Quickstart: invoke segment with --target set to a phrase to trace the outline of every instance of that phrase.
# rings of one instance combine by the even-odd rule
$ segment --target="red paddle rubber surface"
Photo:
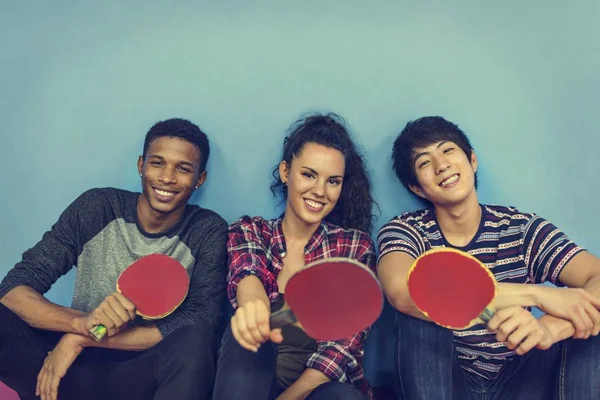
[[[476,260],[457,251],[435,251],[419,257],[409,272],[408,285],[410,296],[419,309],[435,322],[448,328],[461,329],[466,327],[481,314],[484,309],[491,303],[495,295],[495,280],[487,268]]]
[[[189,285],[189,275],[183,266],[176,260],[168,256],[160,254],[152,254],[138,260],[125,269],[119,277],[117,284],[118,290],[128,299],[136,305],[137,313],[145,318],[154,319],[164,316],[177,308],[186,297]]]
[[[291,278],[286,287],[286,301],[309,336],[317,340],[336,340],[348,338],[371,325],[377,318],[381,312],[383,304],[383,297],[380,285],[374,274],[363,265],[347,259],[331,258],[310,266],[297,273]]]

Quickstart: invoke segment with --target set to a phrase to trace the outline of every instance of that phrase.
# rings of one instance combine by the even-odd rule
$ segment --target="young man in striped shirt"
[[[394,143],[392,158],[395,172],[403,185],[430,204],[429,208],[397,216],[383,226],[378,235],[379,256],[378,272],[388,299],[397,310],[396,363],[403,397],[408,400],[479,399],[600,399],[600,259],[576,245],[551,223],[533,214],[521,212],[515,208],[479,204],[476,189],[477,158],[465,134],[454,124],[440,117],[424,117],[407,124]],[[436,247],[452,247],[468,252],[484,263],[494,274],[498,282],[498,294],[494,304],[497,312],[487,325],[477,325],[465,331],[452,331],[435,325],[416,308],[407,291],[406,274],[415,258],[427,250]],[[532,306],[538,306],[545,314],[537,320],[530,312]],[[539,284],[549,281],[560,288]]]

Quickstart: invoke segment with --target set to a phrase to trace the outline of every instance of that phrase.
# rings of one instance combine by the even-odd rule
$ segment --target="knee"
[[[396,329],[396,337],[397,341],[406,345],[405,347],[413,348],[415,345],[427,348],[441,348],[439,347],[451,348],[454,342],[454,336],[452,330],[444,328],[433,323],[397,312],[396,315],[397,322]]]
[[[179,329],[163,340],[167,341],[162,352],[162,360],[172,368],[183,368],[187,370],[203,370],[209,367],[213,368],[216,361],[216,350],[215,335],[213,331],[201,326],[187,326]]]
[[[244,349],[235,339],[229,327],[224,334],[219,350],[218,365],[219,370],[226,370],[230,373],[234,374],[241,370],[244,374],[257,375],[255,374],[262,374],[264,370],[271,371],[276,361],[277,353],[276,346],[269,342],[265,343],[259,348],[257,353]]]
[[[219,348],[219,365],[225,362],[225,363],[229,364],[230,360],[234,361],[239,360],[251,359],[256,357],[258,353],[253,353],[248,350],[244,349],[235,339],[232,332],[229,326],[224,333]],[[234,366],[238,362],[233,362]],[[260,353],[260,347],[259,350]]]
[[[367,396],[349,383],[345,383],[334,381],[330,381],[319,386],[312,391],[307,400],[365,400]]]
[[[417,332],[421,332],[430,334],[435,333],[441,335],[445,335],[451,337],[453,337],[451,330],[439,326],[434,323],[417,318],[410,315],[405,314],[401,312],[397,311],[396,313],[396,328],[402,331]]]
[[[592,360],[596,365],[600,364],[600,335],[598,336],[593,336],[585,340],[577,339],[570,339],[567,343],[567,357],[570,358],[582,359],[587,359]]]
[[[0,301],[0,319],[2,322],[2,327],[6,327],[8,326],[21,328],[27,326],[26,322],[10,309],[2,303]]]

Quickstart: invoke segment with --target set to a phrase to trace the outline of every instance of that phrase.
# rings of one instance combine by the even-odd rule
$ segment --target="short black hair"
[[[456,143],[470,159],[474,150],[464,132],[455,124],[439,116],[426,116],[407,123],[394,142],[392,154],[393,168],[397,177],[404,186],[410,190],[410,186],[418,186],[413,158],[416,148],[423,148],[442,141],[450,141]],[[475,186],[477,189],[477,175],[475,172]]]
[[[143,158],[145,159],[148,148],[152,141],[161,137],[171,137],[183,139],[193,144],[198,148],[200,156],[200,172],[205,171],[210,153],[210,147],[207,135],[195,124],[186,119],[178,118],[173,118],[158,122],[152,126],[146,135],[143,150]]]

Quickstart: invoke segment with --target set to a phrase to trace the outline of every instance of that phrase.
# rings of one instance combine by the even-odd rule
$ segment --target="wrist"
[[[533,306],[538,307],[543,303],[544,291],[544,287],[540,285],[534,284],[525,286],[532,286],[528,289],[531,297],[533,301]]]
[[[532,284],[526,284],[504,283],[500,282],[497,287],[498,291],[493,305],[496,309],[500,309],[512,306],[529,307],[538,305],[538,301],[540,285]]]
[[[87,315],[76,315],[72,320],[72,327],[71,332],[76,334],[78,335],[82,335],[87,336],[88,332],[85,326],[85,322]]]
[[[238,308],[246,306],[249,303],[253,303],[255,304],[259,302],[265,305],[265,306],[270,312],[270,304],[268,300],[268,298],[258,297],[247,297],[240,301],[238,303]]]
[[[88,344],[91,339],[86,336],[72,333],[66,333],[62,339],[64,341],[73,348],[79,352],[89,345]]]
[[[552,339],[553,344],[565,339],[567,339],[571,337],[575,334],[575,330],[571,322],[569,321],[546,314],[538,319],[539,323],[543,325],[548,331]]]
[[[236,297],[239,307],[243,306],[250,302],[255,302],[260,301],[264,303],[266,307],[270,309],[270,304],[268,296],[264,287],[260,279],[254,275],[250,275],[245,277],[239,282],[236,294]]]

